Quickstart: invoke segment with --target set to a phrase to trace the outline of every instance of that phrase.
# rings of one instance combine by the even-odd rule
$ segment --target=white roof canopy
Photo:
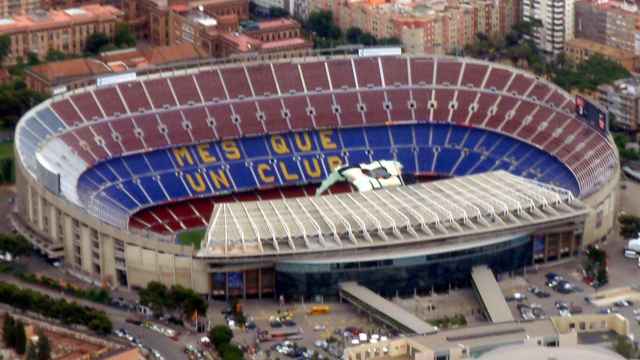
[[[216,204],[207,233],[206,244],[198,255],[205,257],[222,257],[253,256],[334,250],[421,241],[448,236],[526,225],[567,218],[583,212],[585,208],[569,191],[512,175],[504,170],[443,180],[359,193],[350,193],[276,200]]]

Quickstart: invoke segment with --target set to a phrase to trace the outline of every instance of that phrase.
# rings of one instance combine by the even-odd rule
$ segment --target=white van
[[[639,254],[634,250],[629,249],[625,249],[624,252],[624,257],[629,258],[639,258]]]

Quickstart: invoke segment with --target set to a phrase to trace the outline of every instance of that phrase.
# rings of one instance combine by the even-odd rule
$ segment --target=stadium
[[[370,56],[343,55],[235,63],[212,63],[97,78],[97,85],[61,93],[36,106],[22,117],[16,130],[17,196],[14,226],[51,258],[64,259],[65,268],[106,284],[138,288],[151,281],[183,285],[215,298],[335,295],[340,281],[357,281],[379,293],[390,295],[468,285],[471,267],[484,263],[499,274],[574,256],[588,244],[604,240],[613,229],[619,164],[617,151],[607,130],[606,115],[582,97],[576,98],[543,79],[517,69],[473,59],[443,56]],[[365,164],[392,159],[402,165],[404,185],[365,192],[355,192],[349,183],[337,182],[323,196],[314,196],[317,186],[339,166]],[[195,229],[205,237],[198,247],[178,240]]]

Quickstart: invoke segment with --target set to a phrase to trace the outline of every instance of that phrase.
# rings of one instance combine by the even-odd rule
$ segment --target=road
[[[11,275],[4,274],[0,274],[0,281],[14,284],[24,288],[28,288],[48,295],[53,298],[63,298],[68,301],[95,308],[104,311],[112,321],[114,329],[123,328],[133,335],[139,338],[143,345],[149,348],[155,349],[159,351],[165,359],[187,359],[187,355],[182,352],[184,346],[156,332],[149,329],[131,324],[126,322],[126,318],[132,315],[130,312],[113,307],[75,298],[63,293],[32,284],[26,283],[18,279]]]

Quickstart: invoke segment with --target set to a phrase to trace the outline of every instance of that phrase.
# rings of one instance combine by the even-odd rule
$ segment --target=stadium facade
[[[182,285],[211,296],[335,295],[338,281],[357,280],[379,292],[403,293],[468,284],[470,267],[484,263],[499,273],[573,256],[588,244],[604,240],[613,229],[619,164],[615,146],[607,131],[606,116],[582,98],[577,109],[575,99],[561,89],[533,75],[501,65],[463,58],[420,56],[359,57],[343,56],[238,64],[212,65],[146,74],[125,74],[99,80],[100,85],[58,95],[31,109],[19,122],[16,134],[18,196],[14,224],[51,258],[63,258],[67,268],[112,285],[139,287],[153,280]],[[387,159],[399,161],[412,179],[443,178],[436,181],[362,193],[343,192],[338,187],[318,198],[307,196],[337,166]],[[204,227],[211,222],[201,249],[177,244],[176,234],[192,228]]]

